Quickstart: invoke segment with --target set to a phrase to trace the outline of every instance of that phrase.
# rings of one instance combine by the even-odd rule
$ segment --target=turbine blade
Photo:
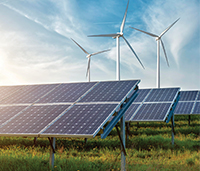
[[[125,24],[127,13],[129,2],[129,0],[128,1],[125,13],[123,19],[120,29],[120,33],[123,33],[123,31]]]
[[[162,40],[163,39],[159,39],[161,40],[161,43],[164,53],[168,67],[169,67],[169,64],[166,52],[163,41]]]
[[[158,37],[158,35],[153,34],[139,29],[129,26],[131,28],[144,33],[149,35],[153,37]]]
[[[118,33],[113,33],[115,34],[108,34],[94,35],[88,35],[88,37],[115,37],[119,35]]]
[[[125,38],[126,37],[122,36],[125,41],[129,47],[136,57],[139,62],[143,68],[144,70],[145,68],[137,55],[129,43]]]
[[[99,52],[93,53],[90,55],[92,56],[105,52],[112,50],[110,49],[106,50],[104,50]]]
[[[90,69],[90,56],[88,59],[88,64],[86,74],[86,78],[88,76]]]
[[[174,24],[181,18],[179,18],[166,29],[161,33],[159,37],[162,37]]]
[[[85,53],[89,55],[89,53],[83,48],[74,40],[71,38],[73,42],[74,41]]]

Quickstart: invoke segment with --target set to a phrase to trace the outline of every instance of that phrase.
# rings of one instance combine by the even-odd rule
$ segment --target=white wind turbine
[[[125,13],[123,19],[122,24],[121,22],[120,32],[112,34],[108,34],[94,35],[90,35],[87,37],[111,37],[116,38],[117,54],[116,52],[117,56],[116,62],[117,60],[116,66],[117,64],[116,69],[116,79],[119,80],[120,80],[120,43],[119,38],[122,37],[129,47],[136,57],[138,61],[139,61],[143,68],[144,68],[143,64],[142,63],[137,55],[129,43],[125,38],[123,34],[123,30],[125,25],[125,21],[126,19],[127,13],[129,2],[129,0],[128,1]]]
[[[175,24],[180,18],[179,18],[167,28],[162,32],[159,36],[145,31],[137,29],[138,28],[130,27],[130,28],[134,29],[149,35],[153,37],[156,37],[157,45],[157,88],[160,88],[160,41],[163,49],[167,64],[169,67],[169,64],[166,52],[163,41],[162,41],[161,37]]]
[[[90,82],[90,66],[91,56],[92,56],[105,52],[110,51],[110,49],[102,51],[101,51],[94,53],[90,54],[82,47],[74,40],[71,38],[73,42],[74,41],[83,51],[84,52],[87,54],[86,58],[88,58],[88,64],[86,74],[86,78],[88,75],[88,82]]]

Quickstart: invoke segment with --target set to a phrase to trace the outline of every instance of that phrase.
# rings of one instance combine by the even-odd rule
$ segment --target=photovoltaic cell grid
[[[14,93],[25,87],[26,86],[0,86],[0,103],[1,105],[1,101],[7,98],[13,94]]]
[[[141,93],[143,96],[140,100],[136,100],[137,98],[134,101],[126,112],[125,115],[125,119],[127,122],[130,121],[165,121],[166,117],[167,117],[172,106],[178,95],[179,89],[180,88],[162,88],[158,89],[140,89],[140,91],[138,91],[138,96],[139,98]]]
[[[46,130],[40,135],[43,136],[48,136],[54,134],[56,138],[58,135],[62,137],[67,136],[79,135],[80,137],[81,135],[84,137],[88,135],[93,135],[98,129],[104,121],[108,118],[109,114],[113,113],[118,105],[116,104],[87,104],[79,105],[77,104],[67,112],[55,122]]]
[[[105,82],[101,82],[96,86],[94,87],[92,91],[91,91],[83,97],[80,101],[81,102],[87,103],[90,102],[120,102],[125,96],[126,98],[127,93],[137,84],[138,80],[134,80],[136,81],[121,81]]]
[[[70,106],[71,105],[47,105],[43,106],[32,106],[17,116],[9,122],[0,128],[0,133],[3,134],[24,134],[22,135],[31,134],[39,134],[39,132],[43,129],[51,122]]]
[[[190,114],[196,115],[200,114],[200,105],[199,107],[200,99],[200,91],[180,91],[180,99],[174,112],[175,115],[192,115]]]
[[[38,85],[32,85],[26,86],[12,94],[12,96],[3,101],[4,103],[0,105],[0,135],[5,136],[47,136],[49,137],[54,134],[57,136],[76,136],[81,137],[83,136],[92,137],[97,134],[101,127],[106,123],[116,110],[129,94],[134,91],[134,89],[139,82],[137,79],[132,81],[116,81],[93,83],[78,83],[60,84]],[[99,96],[94,101],[89,99],[94,97],[95,95]],[[104,102],[105,96],[110,99]],[[116,98],[111,94],[118,95]],[[101,91],[105,90],[105,95]],[[86,101],[82,102],[85,97]],[[86,95],[90,94],[90,96]]]
[[[54,90],[45,96],[36,103],[57,103],[70,102],[74,102],[76,101],[92,87],[98,82],[91,82],[89,83],[74,83],[62,84],[54,89]]]
[[[54,135],[55,137],[62,136],[71,137],[75,136],[84,137],[92,137],[96,135],[100,129],[112,116],[119,107],[120,105],[125,99],[134,89],[139,82],[138,80],[132,81],[125,81],[103,82],[99,83],[79,101],[69,110],[55,122],[50,126],[46,130],[39,135],[42,137],[47,137],[50,135]],[[101,102],[100,104],[97,102]]]
[[[60,84],[48,84],[46,85],[28,85],[21,89],[4,100],[0,102],[0,104],[20,104],[33,103],[50,91],[54,88]]]

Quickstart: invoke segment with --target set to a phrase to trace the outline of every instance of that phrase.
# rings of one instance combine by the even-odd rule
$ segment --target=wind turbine
[[[110,49],[97,52],[90,54],[82,47],[74,40],[71,38],[73,42],[77,44],[83,51],[83,52],[87,54],[86,58],[88,58],[88,64],[87,68],[86,77],[88,76],[88,82],[90,82],[90,68],[91,56],[92,56],[105,52],[110,51]]]
[[[157,45],[157,88],[160,88],[160,43],[161,41],[161,45],[163,49],[163,50],[166,60],[168,67],[169,65],[169,64],[166,52],[163,41],[162,41],[161,37],[176,23],[180,18],[179,18],[167,28],[158,36],[159,35],[153,34],[142,30],[136,29],[138,28],[130,27],[130,28],[134,29],[149,35],[153,37],[156,37]]]
[[[108,34],[94,35],[90,35],[87,37],[111,37],[116,38],[117,54],[116,52],[117,56],[116,62],[117,60],[116,66],[117,64],[116,69],[116,80],[120,80],[120,43],[119,38],[122,37],[129,47],[134,54],[137,59],[144,69],[144,67],[142,63],[137,55],[129,43],[125,38],[123,34],[123,32],[125,24],[127,13],[129,2],[129,0],[128,1],[125,13],[123,19],[123,20],[120,27],[120,32],[112,34]]]

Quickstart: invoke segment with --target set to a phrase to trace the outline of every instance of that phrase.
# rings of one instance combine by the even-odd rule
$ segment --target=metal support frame
[[[50,143],[51,148],[50,153],[50,157],[49,162],[50,168],[53,168],[54,166],[54,158],[55,148],[55,144],[56,138],[54,137],[49,138],[48,136],[48,138]]]
[[[180,98],[180,92],[179,92],[177,97],[171,109],[167,118],[166,123],[170,123],[169,122],[171,118],[172,135],[172,145],[174,145],[174,137],[175,133],[174,126],[175,128],[174,117],[174,111],[176,107],[176,105],[177,105]]]
[[[130,133],[130,122],[126,122],[125,124],[126,128],[126,141],[127,143]]]
[[[36,145],[37,137],[34,137],[34,145]]]
[[[120,121],[120,125],[121,129],[120,132],[120,136],[122,140],[121,141],[121,171],[125,171],[126,159],[125,154],[126,156],[125,147],[126,149],[125,144],[125,116],[123,115]]]
[[[115,126],[122,117],[123,116],[125,112],[132,103],[133,101],[136,97],[137,93],[137,88],[134,93],[132,95],[127,101],[126,99],[126,104],[125,102],[121,109],[116,116],[114,116],[112,120],[110,122],[106,127],[104,130],[103,134],[101,134],[101,138],[104,139],[107,137],[113,128],[114,126],[115,128]],[[125,123],[125,118],[124,121]]]
[[[121,138],[120,132],[117,125],[115,127],[117,131],[117,133],[119,137],[122,149],[122,150],[124,153],[126,157],[125,144],[123,143],[122,136]]]
[[[174,145],[174,137],[175,133],[174,126],[174,115],[172,115],[171,120],[172,134],[172,145]]]

